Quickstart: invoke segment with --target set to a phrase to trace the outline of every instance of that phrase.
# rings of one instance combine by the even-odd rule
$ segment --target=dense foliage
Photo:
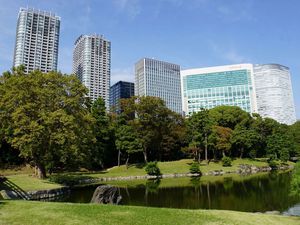
[[[195,174],[200,174],[201,172],[200,171],[200,167],[199,163],[195,162],[193,162],[190,166],[190,173]]]
[[[12,164],[29,163],[38,168],[40,177],[45,177],[47,172],[78,169],[82,167],[96,170],[116,165],[135,163],[141,164],[150,161],[169,161],[188,157],[192,157],[199,163],[202,159],[207,163],[224,159],[226,166],[232,158],[268,158],[270,162],[286,161],[300,156],[300,121],[290,126],[281,124],[270,118],[263,118],[257,114],[250,114],[235,106],[219,106],[209,110],[203,109],[186,118],[168,109],[163,100],[156,97],[136,97],[120,100],[121,114],[109,113],[105,107],[104,101],[100,98],[91,103],[87,95],[87,90],[75,76],[64,75],[56,72],[44,73],[37,71],[26,74],[21,66],[10,72],[5,72],[0,78],[0,166]]]
[[[154,162],[148,162],[145,168],[146,173],[149,175],[153,175],[157,176],[162,174],[161,173],[159,167],[158,168],[157,163],[156,161]]]

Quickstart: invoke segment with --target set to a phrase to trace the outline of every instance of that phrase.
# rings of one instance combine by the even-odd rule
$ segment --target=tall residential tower
[[[150,96],[159,97],[165,101],[167,107],[177,113],[182,114],[181,96],[180,75],[180,66],[178,65],[153,59],[145,58],[138,61],[135,65],[135,96]]]
[[[60,17],[59,17],[52,13],[28,8],[21,8],[19,12],[16,35],[16,43],[15,47],[14,56],[13,66],[15,67],[21,65],[25,65],[25,72],[27,73],[35,69],[38,69],[43,72],[55,71],[57,70],[58,56],[59,37],[60,23]]]
[[[88,95],[93,101],[100,97],[104,99],[107,111],[109,108],[109,93],[110,85],[111,63],[111,45],[110,41],[106,40],[102,35],[82,35],[76,40],[73,55],[73,72],[89,90],[89,94]]]

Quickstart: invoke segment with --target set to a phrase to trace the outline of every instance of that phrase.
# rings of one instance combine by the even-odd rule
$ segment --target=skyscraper
[[[296,120],[296,116],[290,75],[289,68],[278,64],[266,64],[262,65],[254,65],[254,76],[257,99],[258,112],[261,116],[265,117],[269,117],[274,119],[281,123],[289,124],[293,124]]]
[[[58,55],[59,38],[60,22],[60,17],[59,17],[52,13],[28,8],[21,8],[19,12],[16,35],[16,43],[15,47],[14,56],[13,66],[15,67],[21,65],[25,65],[25,72],[29,72],[35,69],[40,69],[42,72],[57,71]]]
[[[177,113],[182,114],[181,96],[180,75],[180,66],[175,64],[147,58],[145,58],[138,61],[135,65],[135,96],[150,96],[159,97],[165,101],[167,107]]]
[[[111,65],[111,45],[110,41],[106,40],[102,35],[82,35],[76,40],[73,55],[73,73],[76,74],[83,84],[90,90],[88,95],[93,101],[100,97],[104,99],[107,110],[109,109],[109,97]]]
[[[120,99],[130,98],[130,97],[134,96],[134,83],[122,81],[120,81],[110,87],[110,109],[114,111],[115,112],[120,113],[121,111],[119,103]]]
[[[276,64],[255,65],[251,64],[239,64],[232,65],[193,69],[181,71],[182,97],[183,111],[188,115],[201,110],[202,108],[209,109],[222,105],[237,106],[250,113],[258,113],[263,117],[268,117],[276,120],[281,123],[290,124],[294,123],[296,120],[289,69],[287,67]]]

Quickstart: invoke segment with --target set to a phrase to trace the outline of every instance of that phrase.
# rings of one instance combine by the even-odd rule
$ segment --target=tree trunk
[[[126,169],[128,169],[129,156],[129,154],[126,160]]]
[[[118,154],[118,167],[120,167],[120,161],[121,151],[119,149]]]
[[[208,158],[208,145],[207,134],[205,134],[205,159],[207,162]]]
[[[200,165],[201,158],[201,154],[199,149],[198,158],[198,162]]]
[[[223,149],[222,153],[223,157],[226,157],[225,152]]]
[[[38,164],[36,165],[37,167],[37,174],[39,179],[45,179],[46,177],[46,170],[44,165],[42,164]]]
[[[244,149],[245,148],[241,148],[241,152],[240,157],[241,159],[243,157]]]
[[[145,163],[148,163],[147,154],[146,149],[143,150],[144,159]]]

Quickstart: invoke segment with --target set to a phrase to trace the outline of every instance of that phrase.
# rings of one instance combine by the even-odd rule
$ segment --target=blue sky
[[[149,57],[180,64],[183,69],[239,63],[278,63],[288,66],[291,71],[297,115],[300,120],[300,28],[300,1],[296,0],[27,0],[0,0],[0,72],[10,69],[12,64],[16,25],[19,8],[27,6],[56,13],[61,17],[60,45],[59,50],[59,64],[58,69],[66,73],[71,73],[73,44],[77,37],[82,34],[102,34],[112,42],[112,83],[119,80],[133,81],[134,63],[143,57]]]

